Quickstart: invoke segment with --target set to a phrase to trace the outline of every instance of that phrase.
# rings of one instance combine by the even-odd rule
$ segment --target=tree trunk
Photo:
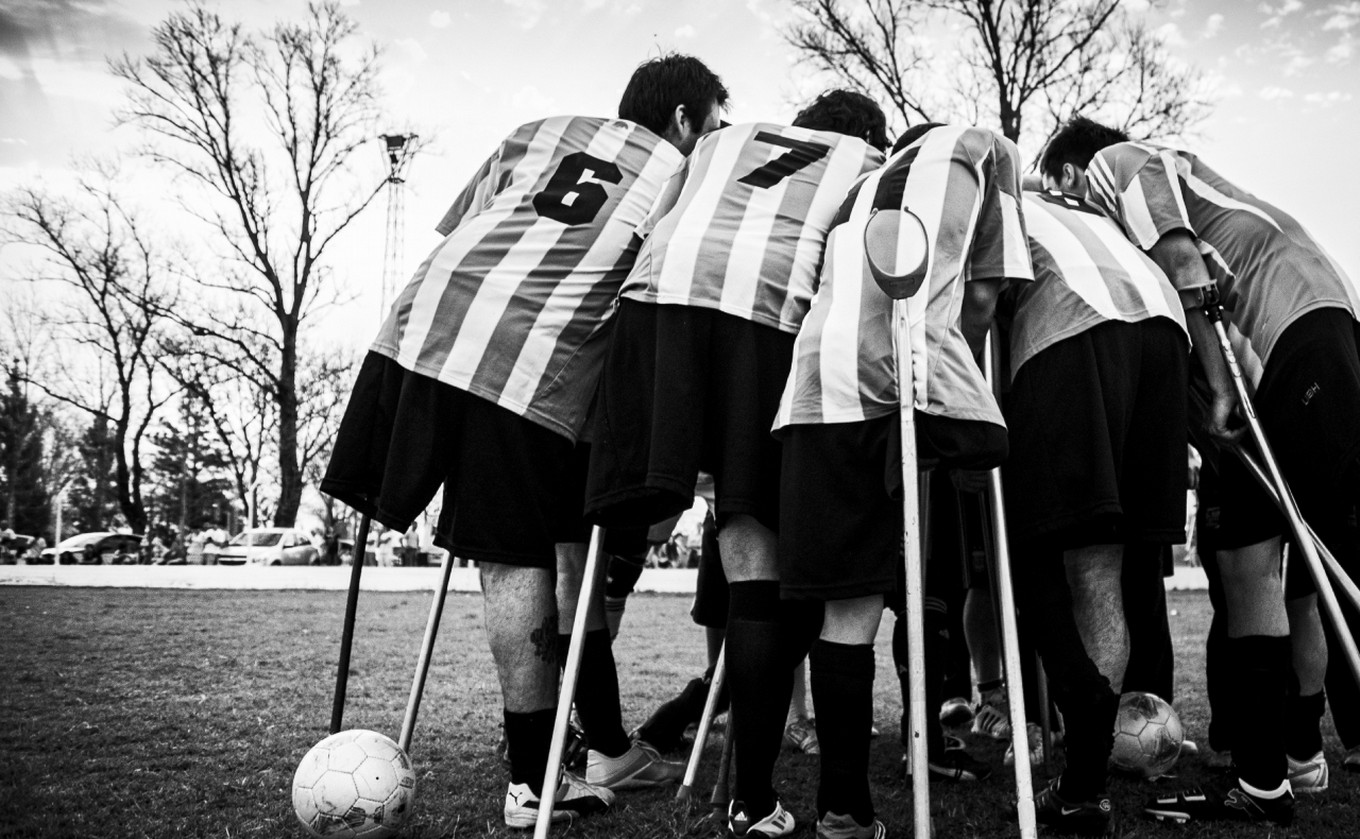
[[[296,383],[297,361],[297,322],[284,323],[284,337],[280,365],[278,402],[279,408],[279,460],[280,496],[274,519],[275,526],[282,527],[294,526],[298,512],[303,487],[298,461],[298,399]]]

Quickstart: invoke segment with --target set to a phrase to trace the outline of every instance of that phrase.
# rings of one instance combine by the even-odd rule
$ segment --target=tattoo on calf
[[[555,663],[557,659],[558,616],[555,612],[545,617],[541,626],[531,632],[530,639],[534,647],[535,655],[546,663]]]

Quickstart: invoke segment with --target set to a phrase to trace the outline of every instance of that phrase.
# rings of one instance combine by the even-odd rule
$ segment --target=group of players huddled
[[[1282,517],[1227,450],[1241,442],[1238,399],[1203,304],[1217,293],[1260,417],[1305,515],[1342,563],[1356,567],[1355,507],[1360,476],[1360,290],[1291,217],[1222,179],[1191,153],[1142,142],[1079,116],[1061,127],[1026,180],[1015,144],[985,127],[914,125],[892,144],[881,108],[864,94],[838,89],[821,94],[788,125],[722,123],[729,91],[699,59],[672,53],[637,67],[612,118],[558,116],[519,127],[492,153],[437,226],[444,237],[399,296],[362,366],[321,488],[388,527],[405,530],[444,486],[436,543],[480,565],[488,639],[501,684],[510,776],[503,817],[510,827],[533,827],[542,794],[554,796],[554,821],[607,809],[616,790],[676,781],[680,767],[624,727],[602,600],[590,603],[575,706],[590,747],[584,780],[568,772],[544,791],[560,668],[591,524],[604,525],[608,554],[640,556],[647,527],[691,506],[700,472],[713,476],[717,549],[727,584],[725,654],[736,762],[727,827],[734,836],[780,837],[796,829],[771,781],[797,668],[808,659],[820,754],[815,835],[824,839],[884,838],[868,783],[875,639],[884,608],[902,609],[901,449],[892,303],[866,267],[865,224],[879,210],[908,210],[925,228],[930,258],[922,288],[908,300],[917,446],[934,510],[980,489],[979,473],[1002,464],[1020,630],[1040,656],[1065,728],[1066,768],[1034,798],[1040,823],[1080,833],[1105,833],[1112,819],[1105,774],[1130,647],[1120,584],[1132,571],[1159,579],[1164,546],[1184,542],[1189,438],[1206,454],[1204,554],[1216,562],[1215,679],[1248,726],[1222,723],[1212,747],[1232,754],[1236,780],[1150,800],[1146,813],[1178,820],[1292,821],[1294,793],[1327,786],[1319,728],[1325,682],[1345,747],[1360,748],[1360,695],[1339,661],[1329,663],[1314,591],[1296,561],[1281,588]],[[979,361],[994,323],[1001,328],[1000,402]],[[927,597],[927,634],[940,634],[939,598]],[[930,736],[931,767],[957,745]]]

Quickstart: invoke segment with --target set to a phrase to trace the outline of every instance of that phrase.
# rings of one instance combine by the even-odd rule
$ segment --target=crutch
[[[703,710],[682,782],[676,794],[676,801],[689,802],[694,799],[694,785],[703,751],[710,733],[712,718],[715,712],[725,676],[725,640],[715,663]],[[728,741],[724,746],[725,752],[730,744],[730,731]]]
[[[399,746],[409,754],[412,736],[439,626],[449,586],[454,559],[451,552],[445,555],[442,566],[441,582],[434,595],[409,696],[399,740]]]
[[[330,727],[330,734],[341,731],[346,695],[350,660],[362,570],[371,520],[369,514],[362,514],[355,541],[351,574],[345,612]]]
[[[892,300],[892,333],[898,392],[905,565],[905,613],[909,658],[909,686],[910,754],[913,770],[914,837],[925,839],[932,835],[929,788],[929,763],[926,736],[926,709],[923,573],[919,486],[915,428],[915,392],[913,379],[910,298],[918,293],[928,273],[928,238],[922,222],[911,211],[871,210],[864,229],[864,246],[867,265],[874,280]]]
[[[1203,312],[1213,326],[1252,438],[1261,457],[1265,475],[1288,522],[1324,607],[1324,613],[1332,623],[1354,677],[1360,682],[1360,653],[1349,631],[1317,549],[1318,543],[1303,519],[1265,436],[1248,392],[1241,369],[1223,323],[1223,313],[1216,286],[1210,286],[1204,293]]]
[[[733,717],[729,714],[725,728],[724,743],[720,758],[719,771],[715,780],[710,797],[711,816],[717,819],[725,817],[731,799],[730,780],[735,758],[734,739],[734,724]]]
[[[558,702],[534,834],[535,839],[546,839],[549,831],[563,755],[570,714],[574,698],[586,631],[587,617],[594,594],[597,572],[605,531],[600,526],[593,526],[576,608]]]
[[[999,617],[1011,721],[1011,731],[1017,792],[1017,813],[1021,836],[1029,839],[1037,835],[1037,828],[1022,679],[1017,622],[1000,467],[991,469],[989,476],[992,524],[995,535],[997,596],[1000,607]],[[984,373],[996,392],[998,386],[994,353],[998,350],[994,327],[987,337],[987,345],[983,351]]]

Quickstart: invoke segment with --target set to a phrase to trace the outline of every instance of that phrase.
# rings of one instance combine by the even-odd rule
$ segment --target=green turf
[[[333,592],[241,592],[7,587],[0,590],[0,837],[301,837],[288,800],[292,771],[305,751],[327,731],[345,594]],[[507,779],[494,754],[500,717],[499,693],[481,627],[481,601],[471,595],[450,595],[412,752],[420,780],[416,812],[407,837],[510,837],[499,817]],[[429,605],[427,594],[371,593],[361,599],[345,725],[398,734]],[[703,668],[702,633],[689,622],[687,597],[643,595],[631,600],[617,648],[627,723],[632,724]],[[1164,827],[1136,816],[1137,806],[1154,788],[1146,783],[1117,780],[1112,789],[1122,837],[1306,836],[1310,839],[1360,836],[1360,776],[1334,771],[1330,792],[1301,802],[1292,830],[1217,826]],[[972,740],[997,771],[990,781],[975,785],[932,785],[937,837],[1016,836],[1005,816],[1014,777],[1001,767],[1002,744]],[[883,733],[873,744],[871,773],[876,803],[892,837],[911,836],[911,792],[899,779],[899,702],[885,627],[878,650],[877,722]],[[671,789],[622,795],[616,812],[553,834],[576,837],[677,837],[711,834],[699,811],[678,810]],[[1202,646],[1210,612],[1204,594],[1179,592],[1171,598],[1178,662],[1176,704],[1192,737],[1203,739],[1206,722]],[[814,809],[816,758],[786,752],[777,770],[779,789],[791,811],[806,818]],[[707,794],[717,757],[716,737],[698,784]],[[1182,782],[1208,777],[1194,761],[1181,765]],[[1341,747],[1327,726],[1327,751],[1337,770]]]

